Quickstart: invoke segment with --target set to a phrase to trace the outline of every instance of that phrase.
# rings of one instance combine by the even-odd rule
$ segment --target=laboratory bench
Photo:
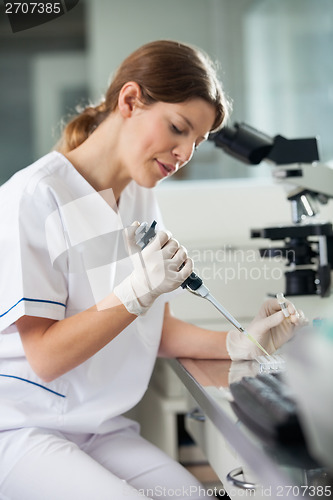
[[[282,444],[259,438],[258,434],[249,429],[236,414],[233,408],[229,384],[238,380],[247,375],[254,376],[257,366],[254,361],[234,362],[226,360],[204,360],[181,359],[167,361],[179,378],[186,390],[188,411],[186,418],[186,427],[188,432],[199,445],[221,481],[230,498],[296,498],[310,499],[332,497],[332,479],[324,468],[310,456],[305,445],[301,442]]]

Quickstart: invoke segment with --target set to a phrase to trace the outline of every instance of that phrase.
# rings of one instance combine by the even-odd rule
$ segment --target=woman
[[[146,389],[157,356],[248,359],[256,355],[256,348],[236,331],[226,332],[209,331],[181,322],[170,314],[167,294],[177,289],[192,271],[192,263],[183,247],[164,229],[151,188],[189,162],[195,149],[226,121],[229,107],[209,59],[196,49],[174,41],[156,41],[141,47],[127,58],[119,68],[101,104],[87,108],[67,125],[57,149],[16,174],[0,189],[2,235],[1,259],[0,412],[1,499],[84,499],[157,498],[162,487],[175,492],[182,488],[186,497],[205,498],[205,494],[197,481],[180,466],[139,436],[136,424],[121,416],[141,399]],[[287,325],[276,301],[265,302],[250,331],[271,353],[292,335],[292,326]],[[158,220],[157,236],[141,253],[134,240],[138,222]]]

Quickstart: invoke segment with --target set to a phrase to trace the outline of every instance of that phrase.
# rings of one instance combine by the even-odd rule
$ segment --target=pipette
[[[208,288],[204,285],[202,280],[196,273],[192,272],[190,276],[181,284],[181,287],[196,295],[206,299],[213,304],[216,309],[239,331],[242,333],[258,347],[265,355],[270,356],[268,352],[264,348],[230,313],[220,304],[210,292]],[[136,232],[137,238],[137,244],[143,249],[156,234],[155,230],[156,222],[155,220],[148,229],[147,222],[140,225]]]
[[[181,284],[182,288],[186,289],[193,293],[206,299],[213,304],[216,309],[238,330],[245,335],[263,352],[268,356],[270,356],[269,354],[259,342],[232,316],[230,312],[223,307],[210,292],[208,288],[204,285],[202,280],[199,276],[192,272],[190,276]]]

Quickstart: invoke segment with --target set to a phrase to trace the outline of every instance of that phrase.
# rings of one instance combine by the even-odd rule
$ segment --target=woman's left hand
[[[257,315],[246,330],[250,334],[260,343],[269,354],[273,354],[278,349],[294,335],[295,326],[300,326],[307,323],[303,311],[298,311],[290,301],[286,300],[290,316],[286,319],[281,309],[277,299],[268,299],[262,305]],[[259,355],[263,354],[261,350],[242,333],[236,330],[231,330],[227,336],[227,349],[232,360],[252,359]]]

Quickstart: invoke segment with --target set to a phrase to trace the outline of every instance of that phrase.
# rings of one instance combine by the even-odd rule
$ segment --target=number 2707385
[[[5,2],[5,13],[8,14],[58,14],[62,13],[62,7],[60,2],[14,2]]]

